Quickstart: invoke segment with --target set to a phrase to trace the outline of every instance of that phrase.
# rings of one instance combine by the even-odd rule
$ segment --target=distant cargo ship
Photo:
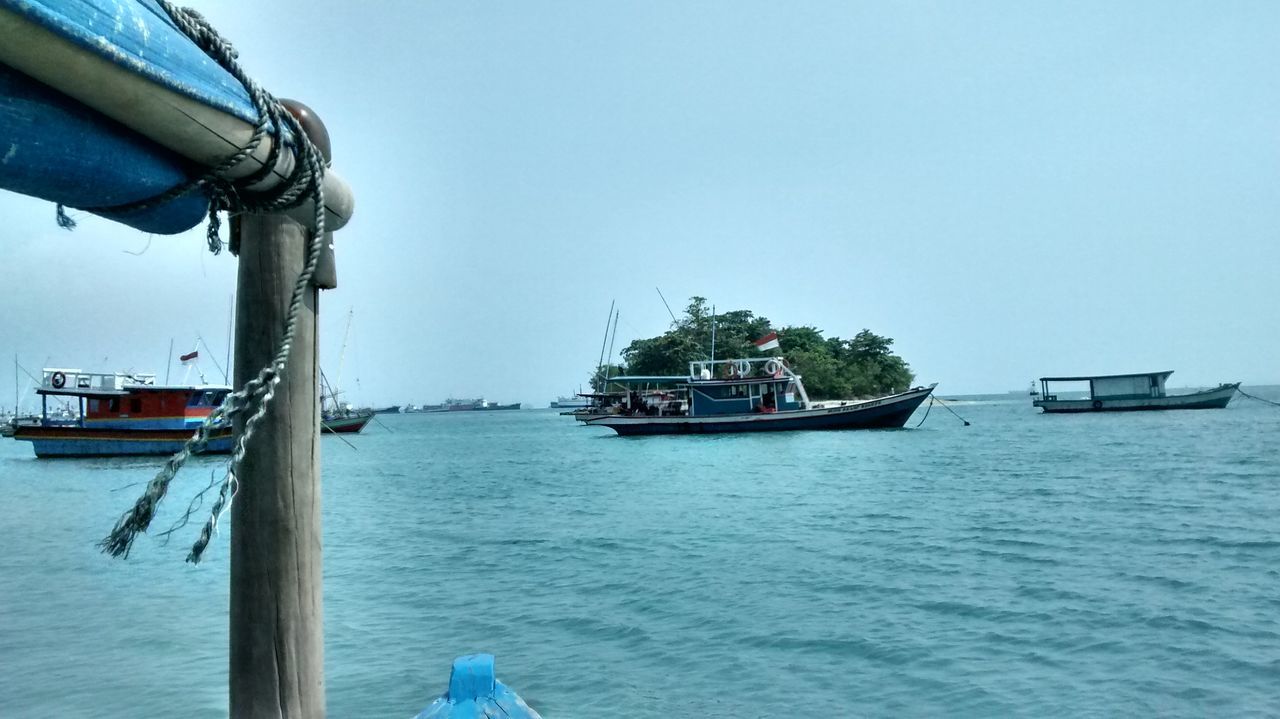
[[[521,408],[521,403],[501,404],[488,401],[482,398],[477,399],[447,399],[443,404],[435,405],[425,405],[418,411],[427,412],[478,411],[511,410],[517,410]]]

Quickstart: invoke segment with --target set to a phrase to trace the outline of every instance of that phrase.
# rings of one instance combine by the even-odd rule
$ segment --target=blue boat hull
[[[192,435],[194,430],[105,429],[76,427],[33,426],[18,428],[13,439],[31,442],[36,456],[40,458],[168,455],[178,452]],[[230,428],[218,432],[199,454],[226,454],[231,452],[233,440]]]

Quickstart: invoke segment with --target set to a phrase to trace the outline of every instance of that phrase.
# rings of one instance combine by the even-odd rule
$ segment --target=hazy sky
[[[1280,212],[1280,3],[1047,3],[645,2],[192,2],[239,48],[241,61],[272,93],[307,101],[329,125],[337,168],[355,188],[358,212],[338,237],[340,288],[322,296],[322,364],[334,375],[349,308],[355,312],[342,382],[356,403],[419,403],[466,395],[541,405],[583,383],[596,362],[610,300],[622,308],[617,345],[664,330],[670,320],[653,287],[659,286],[676,309],[699,294],[723,309],[749,308],[779,324],[810,324],[844,337],[866,328],[892,337],[922,383],[939,381],[942,394],[1019,390],[1040,374],[1178,370],[1170,385],[1279,382]],[[163,371],[170,337],[186,352],[200,333],[222,356],[235,260],[207,254],[199,233],[151,237],[80,212],[75,232],[60,230],[51,204],[0,192],[4,309],[0,319],[0,383],[13,378],[8,357],[17,352],[24,365]]]

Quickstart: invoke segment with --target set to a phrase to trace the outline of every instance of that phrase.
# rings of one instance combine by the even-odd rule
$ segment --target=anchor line
[[[1245,392],[1237,387],[1236,391],[1241,395],[1248,398],[1274,406],[1280,407],[1280,402],[1277,402],[1252,395]]]
[[[925,414],[919,422],[917,423],[916,428],[920,428],[927,419],[934,403],[934,399],[932,395],[930,395],[929,404],[927,405]]]
[[[931,396],[931,400],[936,400],[937,403],[953,415],[962,422],[964,426],[970,426],[970,422],[966,420],[957,413],[940,398],[935,398]]]

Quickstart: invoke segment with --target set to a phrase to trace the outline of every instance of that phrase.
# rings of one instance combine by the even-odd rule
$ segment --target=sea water
[[[383,416],[360,436],[323,438],[326,682],[332,717],[410,717],[445,689],[452,657],[481,650],[496,654],[498,676],[547,717],[1040,716],[1240,716],[1280,715],[1280,409],[1238,397],[1227,410],[1045,416],[1020,397],[954,402],[968,428],[937,406],[921,429],[701,437],[620,438],[549,411]],[[165,541],[144,536],[127,562],[108,559],[94,548],[161,463],[159,459],[35,460],[25,442],[0,441],[0,717],[221,717],[226,715],[228,543],[224,532],[197,568],[182,561],[203,516]],[[221,475],[220,459],[199,459],[174,482],[152,534],[173,524],[197,491]]]

